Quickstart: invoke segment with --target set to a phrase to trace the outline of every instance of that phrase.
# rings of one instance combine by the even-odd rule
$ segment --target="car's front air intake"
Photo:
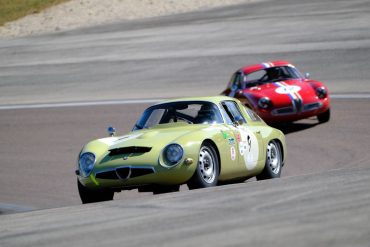
[[[121,167],[111,170],[103,171],[96,174],[96,178],[101,179],[109,179],[113,180],[117,179],[124,180],[131,178],[139,177],[142,176],[155,173],[155,171],[153,167],[136,167],[124,166],[126,167]]]

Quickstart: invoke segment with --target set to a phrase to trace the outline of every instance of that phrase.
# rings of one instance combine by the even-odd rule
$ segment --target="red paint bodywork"
[[[233,81],[231,80],[226,90],[223,91],[222,94],[237,98],[247,106],[252,109],[263,119],[268,123],[283,122],[290,122],[319,115],[330,111],[330,102],[328,88],[321,82],[305,78],[292,64],[286,61],[274,61],[266,63],[252,65],[244,67],[235,72],[233,76],[237,73],[243,76],[247,76],[254,72],[277,67],[288,67],[293,69],[297,74],[296,78],[285,79],[281,80],[267,81],[251,87],[239,85],[240,88],[233,87]],[[258,104],[258,100],[266,96],[271,101],[271,105],[266,109],[261,108]],[[315,88],[322,88],[327,91],[325,97],[319,98]],[[287,91],[290,93],[282,93],[279,90],[289,89],[291,88],[299,89],[299,91]],[[282,87],[281,89],[277,88]]]

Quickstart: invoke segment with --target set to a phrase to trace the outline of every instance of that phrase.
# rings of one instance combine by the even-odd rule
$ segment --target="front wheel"
[[[257,180],[271,179],[280,177],[281,173],[282,165],[282,150],[280,149],[280,145],[275,141],[270,141],[267,147],[266,156],[265,166],[263,170],[260,174],[256,176]]]
[[[319,123],[324,123],[329,121],[330,119],[330,109],[328,109],[328,110],[318,115],[317,116]]]
[[[174,185],[172,186],[155,186],[153,189],[153,193],[154,195],[159,194],[169,193],[174,192],[178,192],[180,189],[180,185]]]
[[[206,142],[201,146],[199,153],[199,159],[197,167],[195,172],[192,178],[187,182],[189,189],[195,189],[216,186],[218,181],[219,171],[219,166],[218,157],[216,152],[213,146]]]
[[[79,194],[82,202],[83,204],[99,202],[113,200],[114,194],[114,192],[109,190],[91,190],[84,186],[77,180]]]

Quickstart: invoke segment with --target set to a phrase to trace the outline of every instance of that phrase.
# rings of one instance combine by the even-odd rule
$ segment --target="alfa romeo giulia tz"
[[[258,180],[276,178],[280,176],[286,155],[285,137],[281,131],[268,126],[259,116],[236,99],[224,96],[192,98],[171,100],[154,105],[145,110],[134,126],[131,132],[122,136],[116,136],[114,128],[109,128],[109,137],[94,140],[86,144],[79,153],[76,172],[79,194],[83,203],[87,203],[112,200],[115,192],[119,192],[123,190],[137,189],[143,192],[163,193],[179,190],[180,185],[185,184],[191,189],[203,188],[233,182],[239,182],[255,176]]]

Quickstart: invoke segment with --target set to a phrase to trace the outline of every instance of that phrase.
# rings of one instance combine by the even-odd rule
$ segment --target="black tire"
[[[319,122],[320,123],[325,123],[329,121],[330,119],[330,109],[328,109],[328,110],[318,115],[317,114],[317,118]]]
[[[114,192],[109,190],[91,190],[82,185],[77,179],[77,181],[79,194],[82,202],[83,204],[99,202],[113,200],[114,194]]]
[[[199,153],[199,159],[198,164],[193,176],[187,183],[189,189],[196,189],[209,187],[216,186],[218,182],[219,171],[220,169],[218,158],[217,154],[213,146],[209,142],[204,142],[201,147]]]
[[[260,174],[256,176],[257,180],[263,180],[268,179],[279,178],[281,174],[282,166],[282,151],[280,145],[275,141],[270,141],[267,147],[266,153],[266,157],[265,166],[263,170]]]

